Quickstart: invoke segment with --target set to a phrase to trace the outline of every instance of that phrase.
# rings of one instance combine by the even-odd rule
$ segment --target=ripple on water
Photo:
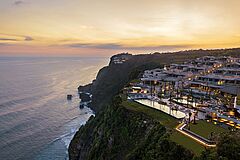
[[[92,114],[91,110],[86,108],[82,110],[79,109],[79,101],[77,91],[78,85],[91,82],[95,77],[98,70],[108,63],[108,58],[87,58],[85,59],[77,57],[71,58],[67,57],[61,58],[51,58],[47,57],[37,58],[4,58],[0,57],[0,116],[0,159],[8,160],[23,159],[52,159],[65,159],[67,148],[72,137],[81,125],[85,123]],[[70,102],[66,100],[66,94],[74,94],[74,99]]]

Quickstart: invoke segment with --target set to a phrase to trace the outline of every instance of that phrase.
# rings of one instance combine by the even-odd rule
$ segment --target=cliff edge
[[[160,67],[172,63],[179,63],[199,57],[209,55],[218,56],[229,55],[239,57],[240,49],[203,50],[184,51],[172,53],[158,53],[139,55],[122,54],[113,56],[108,66],[101,69],[93,83],[88,85],[78,87],[79,91],[84,91],[91,92],[93,96],[91,107],[95,112],[96,116],[90,118],[86,125],[81,127],[72,140],[69,147],[69,157],[71,160],[88,159],[168,159],[192,159],[193,153],[190,151],[169,140],[166,128],[159,123],[144,114],[132,111],[127,109],[121,105],[121,100],[118,96],[122,88],[132,80],[138,78],[144,70]]]

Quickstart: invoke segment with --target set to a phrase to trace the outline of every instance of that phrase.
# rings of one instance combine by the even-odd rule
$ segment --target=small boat
[[[67,95],[67,100],[72,100],[72,95],[68,94],[70,95]]]

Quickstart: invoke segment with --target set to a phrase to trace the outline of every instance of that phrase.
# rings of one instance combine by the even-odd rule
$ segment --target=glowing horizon
[[[213,0],[209,1],[205,0],[200,1],[184,0],[159,1],[153,0],[133,0],[129,1],[109,0],[96,1],[92,0],[74,0],[70,1],[64,0],[43,0],[39,1],[35,0],[18,0],[14,1],[4,0],[0,2],[1,13],[0,18],[1,22],[0,27],[0,55],[20,55],[24,54],[29,55],[96,55],[101,56],[108,55],[119,52],[129,52],[138,53],[160,51],[172,51],[189,49],[208,48],[231,48],[240,46],[240,20],[238,16],[240,12],[238,8],[240,1],[235,0],[231,0],[227,2],[222,0]]]

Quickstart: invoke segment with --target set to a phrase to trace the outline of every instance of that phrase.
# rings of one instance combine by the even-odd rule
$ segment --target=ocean
[[[15,160],[19,159],[26,160],[62,160],[67,159],[67,148],[74,134],[81,125],[85,124],[88,119],[93,113],[90,108],[79,109],[80,100],[77,91],[77,87],[91,82],[96,76],[99,69],[108,64],[110,58],[96,58],[66,57],[0,57],[0,160]],[[67,94],[73,94],[73,101],[67,101]]]

